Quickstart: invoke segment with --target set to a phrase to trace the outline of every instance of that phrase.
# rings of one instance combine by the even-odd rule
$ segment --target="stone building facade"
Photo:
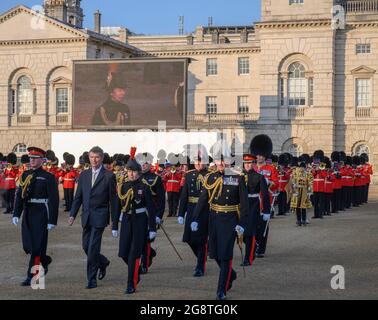
[[[335,150],[343,150],[349,154],[368,152],[375,167],[378,162],[378,89],[377,75],[378,65],[378,0],[262,0],[261,21],[249,26],[199,26],[192,34],[167,36],[152,36],[136,35],[125,28],[101,28],[101,34],[82,29],[80,11],[71,6],[81,1],[66,1],[69,14],[53,17],[45,17],[46,29],[37,31],[21,25],[30,25],[35,15],[30,9],[20,6],[0,16],[0,114],[0,151],[7,152],[19,143],[28,145],[36,142],[48,148],[51,131],[72,131],[70,117],[72,106],[70,102],[66,115],[56,113],[56,90],[71,84],[72,60],[79,59],[145,57],[190,57],[188,96],[188,128],[224,128],[230,137],[236,137],[246,145],[255,134],[266,133],[273,137],[275,152],[288,151],[292,153],[310,152],[321,147],[327,154]],[[26,118],[17,112],[17,82],[23,74],[29,75],[35,95],[35,110]],[[58,5],[55,0],[51,5]]]

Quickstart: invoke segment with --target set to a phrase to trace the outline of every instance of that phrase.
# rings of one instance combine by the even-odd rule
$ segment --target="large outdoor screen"
[[[186,121],[186,99],[187,59],[129,59],[127,60],[90,61],[75,61],[74,66],[73,105],[73,126],[77,128],[98,129],[113,129],[144,128],[153,129],[158,127],[159,121],[166,121],[166,128],[184,128]]]

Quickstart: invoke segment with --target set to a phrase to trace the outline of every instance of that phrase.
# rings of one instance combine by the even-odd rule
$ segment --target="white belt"
[[[326,184],[333,184],[333,182],[326,182]]]
[[[135,213],[138,214],[147,212],[146,208],[138,208],[140,209],[135,209]],[[121,214],[119,220],[121,222],[122,222],[125,212],[121,212]],[[131,214],[130,209],[126,214]]]
[[[280,180],[279,182],[281,183],[282,182],[288,182],[288,180]]]
[[[48,203],[48,199],[31,199],[27,202],[31,203],[38,204],[46,204]]]
[[[11,180],[15,180],[15,178],[7,178],[5,180],[7,181]]]
[[[248,198],[259,198],[260,196],[260,194],[248,194]]]
[[[326,180],[322,179],[315,179],[312,181],[317,182],[321,182],[319,181],[323,182]]]
[[[352,179],[354,177],[348,176],[344,176],[341,178],[346,179]]]
[[[171,182],[178,183],[179,183],[179,181],[173,180],[168,180],[168,182],[170,182],[173,183]]]
[[[64,181],[75,181],[75,179],[64,179]]]

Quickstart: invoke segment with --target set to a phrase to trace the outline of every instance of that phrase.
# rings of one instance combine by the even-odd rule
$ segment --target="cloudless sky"
[[[82,0],[82,5],[85,16],[84,27],[93,29],[93,14],[98,8],[102,14],[102,26],[122,26],[128,28],[135,33],[152,34],[177,34],[179,26],[179,16],[183,15],[185,20],[184,27],[186,33],[194,31],[197,25],[207,26],[209,16],[213,16],[213,25],[249,25],[260,20],[260,0],[222,0],[220,1],[212,0],[103,0]],[[36,5],[41,5],[44,0],[0,0],[0,12],[2,13],[19,4],[22,4],[30,8]]]

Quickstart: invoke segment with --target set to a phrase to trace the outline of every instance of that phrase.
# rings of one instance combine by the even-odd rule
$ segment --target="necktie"
[[[94,172],[92,172],[92,188],[94,186],[97,176],[98,172],[96,171]]]

